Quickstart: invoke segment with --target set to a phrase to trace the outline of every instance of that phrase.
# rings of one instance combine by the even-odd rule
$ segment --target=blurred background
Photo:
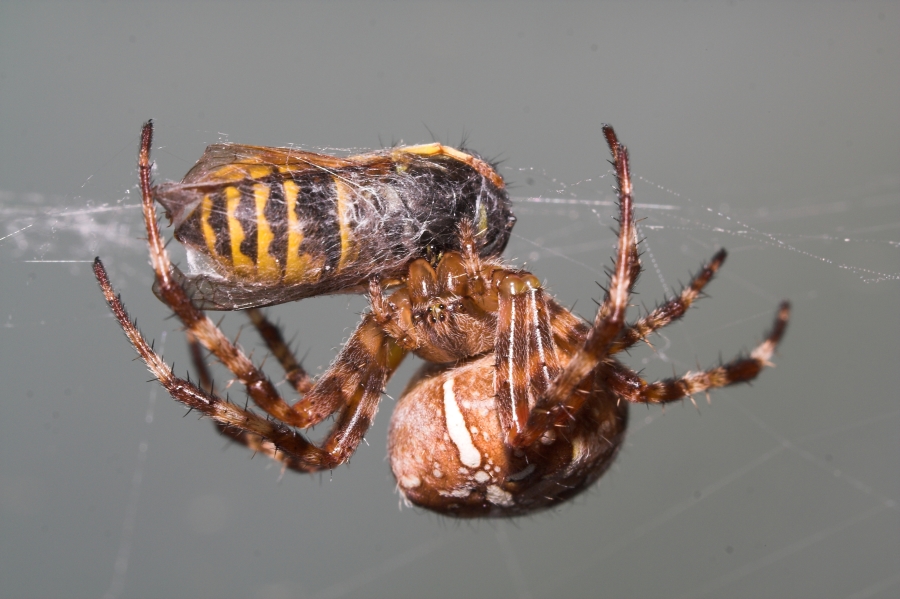
[[[0,596],[214,597],[896,596],[900,590],[898,345],[900,266],[900,5],[894,2],[722,3],[233,3],[0,2]],[[211,142],[228,141],[342,153],[435,139],[500,160],[520,217],[506,256],[541,277],[559,300],[590,320],[615,242],[610,169],[600,123],[611,123],[631,150],[645,265],[635,302],[651,307],[674,293],[722,245],[730,250],[729,260],[696,309],[626,359],[652,379],[710,364],[754,346],[768,329],[778,301],[788,297],[795,308],[777,363],[751,385],[714,392],[711,404],[633,407],[630,434],[614,468],[590,491],[555,511],[517,520],[456,522],[401,505],[385,456],[387,423],[395,400],[416,365],[411,359],[393,379],[371,432],[349,465],[319,476],[281,475],[278,467],[226,441],[153,384],[104,304],[89,267],[101,255],[132,316],[182,375],[190,367],[181,328],[152,294],[135,167],[141,122],[155,118],[156,180],[180,179]],[[273,309],[311,372],[325,369],[367,305],[362,297],[315,298]],[[245,319],[229,313],[222,326],[236,336]],[[249,351],[257,341],[246,330],[240,340]],[[271,359],[266,368],[276,382],[283,376]]]

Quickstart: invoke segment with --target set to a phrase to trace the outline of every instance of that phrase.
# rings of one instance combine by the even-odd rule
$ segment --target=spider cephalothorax
[[[349,460],[375,416],[384,386],[407,353],[413,352],[427,362],[401,396],[390,424],[389,454],[400,492],[412,503],[452,516],[513,516],[551,507],[584,490],[608,468],[623,441],[629,403],[665,403],[724,386],[751,380],[767,365],[786,329],[790,306],[783,302],[769,336],[748,355],[713,368],[651,383],[615,359],[616,355],[683,315],[726,259],[721,249],[678,295],[629,325],[625,320],[631,289],[640,271],[628,155],[610,126],[603,127],[617,177],[620,215],[618,246],[608,288],[592,324],[583,321],[551,298],[533,274],[508,266],[476,241],[486,228],[461,217],[457,250],[411,259],[391,283],[401,285],[387,296],[382,273],[372,270],[368,285],[371,308],[327,371],[313,382],[284,344],[280,332],[255,308],[247,313],[302,398],[292,405],[281,398],[270,381],[188,297],[170,263],[158,231],[149,176],[150,124],[144,130],[140,163],[143,204],[158,294],[184,323],[201,377],[200,386],[176,377],[130,322],[98,258],[93,267],[107,300],[132,344],[173,398],[213,419],[222,433],[281,462],[287,468],[307,472],[332,468]],[[251,399],[269,418],[228,402],[213,392],[198,344],[205,346],[244,385]],[[309,442],[299,431],[336,414],[334,426],[320,445]],[[442,149],[454,160],[469,155]],[[251,295],[256,305],[264,305],[267,298]]]

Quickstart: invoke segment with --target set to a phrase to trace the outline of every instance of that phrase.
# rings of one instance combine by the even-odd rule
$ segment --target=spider
[[[196,307],[175,278],[159,232],[150,184],[150,129],[145,125],[139,163],[143,210],[158,294],[184,324],[201,374],[200,385],[176,376],[131,322],[98,257],[93,268],[107,301],[124,332],[156,378],[176,400],[214,420],[224,434],[281,462],[285,468],[308,473],[332,468],[349,460],[374,418],[386,381],[410,351],[427,361],[399,399],[390,424],[389,455],[399,491],[410,503],[453,517],[516,516],[555,506],[586,489],[607,470],[623,442],[630,403],[667,403],[715,388],[753,380],[768,364],[787,327],[789,303],[781,303],[770,334],[751,353],[710,369],[650,383],[613,357],[684,315],[723,263],[726,253],[721,249],[679,294],[631,324],[625,320],[630,294],[641,269],[633,207],[628,153],[610,126],[603,127],[617,181],[619,216],[618,244],[606,291],[593,323],[586,323],[551,298],[533,274],[511,267],[498,258],[478,255],[473,224],[463,219],[459,226],[459,251],[447,251],[436,259],[416,258],[409,263],[399,289],[385,289],[376,272],[368,279],[370,309],[326,372],[313,382],[285,346],[278,330],[257,310],[249,310],[251,319],[303,398],[292,405],[280,397],[271,381]],[[250,398],[268,417],[218,397],[210,386],[198,343],[208,349],[245,387]],[[299,431],[334,415],[334,425],[321,444],[313,444]]]

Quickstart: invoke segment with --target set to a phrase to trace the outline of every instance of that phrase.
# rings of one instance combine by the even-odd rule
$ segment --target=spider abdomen
[[[514,516],[551,507],[582,491],[599,478],[613,460],[623,439],[627,421],[627,403],[605,402],[594,380],[587,381],[578,390],[592,394],[587,404],[579,413],[577,421],[564,437],[546,435],[532,447],[525,450],[510,449],[497,414],[494,395],[494,355],[488,354],[465,365],[429,366],[410,384],[394,410],[389,435],[389,455],[399,490],[409,502],[446,515],[458,517],[495,517]]]

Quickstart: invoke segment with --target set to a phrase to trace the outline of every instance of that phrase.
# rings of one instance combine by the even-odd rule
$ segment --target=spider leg
[[[338,410],[342,411],[334,430],[326,441],[325,446],[335,448],[347,446],[346,435],[353,439],[357,434],[350,429],[358,430],[358,437],[353,444],[355,448],[375,414],[382,390],[390,377],[407,354],[383,329],[385,322],[384,301],[377,277],[372,277],[369,286],[371,311],[367,313],[329,368],[303,397],[292,406],[292,410],[303,419],[303,427],[310,426],[319,422]]]
[[[198,382],[201,389],[210,394],[215,394],[211,373],[203,355],[204,349],[197,339],[187,330],[186,335],[190,357],[195,369],[198,374]]]
[[[771,331],[765,340],[761,343],[746,357],[738,357],[727,363],[704,371],[689,372],[680,377],[675,377],[649,383],[640,378],[637,374],[617,363],[613,363],[606,383],[618,395],[633,403],[667,403],[711,389],[750,381],[755,378],[765,366],[771,366],[770,360],[786,329],[791,306],[786,301],[781,303]]]
[[[726,251],[722,248],[713,257],[693,278],[689,285],[685,286],[677,297],[670,299],[636,322],[625,327],[619,337],[610,347],[608,353],[611,355],[627,349],[642,340],[646,340],[650,334],[659,329],[682,317],[693,303],[699,296],[721,266],[726,257]]]
[[[275,444],[260,436],[239,428],[213,421],[217,432],[231,441],[244,446],[256,453],[265,455],[274,460],[282,463],[283,467],[304,473],[309,471],[309,467],[304,467],[303,463],[292,454],[280,451]],[[204,349],[191,333],[187,331],[186,335],[191,359],[198,376],[199,387],[208,394],[215,395],[215,391],[209,369],[203,355]]]
[[[588,398],[587,394],[574,392],[578,386],[609,353],[609,348],[622,331],[631,289],[640,270],[637,246],[637,233],[633,218],[632,187],[627,149],[620,144],[612,127],[605,124],[603,131],[611,151],[616,172],[620,213],[618,249],[607,292],[584,342],[532,409],[525,431],[514,440],[513,447],[523,447],[533,443],[555,424],[569,419],[571,415],[577,412]]]
[[[321,449],[289,429],[285,429],[296,441],[286,450],[297,458],[300,469],[307,471],[333,467],[347,460],[357,446],[376,411],[382,388],[406,353],[387,339],[371,313],[365,317],[330,368],[296,406],[291,406],[281,398],[271,381],[250,360],[201,310],[194,306],[173,275],[173,269],[159,231],[150,178],[150,149],[152,141],[152,122],[147,122],[142,131],[139,165],[143,213],[148,235],[151,262],[155,271],[158,295],[175,313],[192,337],[209,350],[243,384],[254,403],[283,424],[303,428],[316,424],[337,410],[341,410],[338,420]],[[97,259],[94,270],[109,304],[136,350],[174,398],[198,410],[194,395],[199,391],[205,398],[214,397],[193,385],[185,386],[149,347],[127,318],[124,309],[114,294],[101,263]],[[282,428],[216,397],[215,403],[239,410],[241,416],[217,419],[217,410],[199,410],[222,424],[234,426],[265,438],[279,449],[286,449],[278,433]],[[244,420],[254,426],[241,426]],[[183,389],[191,390],[186,396]]]
[[[291,408],[309,425],[316,424],[338,409],[341,411],[334,429],[324,443],[326,449],[349,457],[361,438],[373,418],[385,384],[407,353],[382,331],[374,314],[368,313],[343,347],[340,353],[329,368],[316,382],[313,388]]]
[[[210,418],[220,425],[232,427],[266,439],[276,447],[292,455],[305,466],[303,471],[312,471],[336,465],[333,457],[306,440],[303,436],[280,424],[271,421],[205,391],[193,383],[175,376],[170,368],[154,350],[134,325],[111,285],[104,267],[98,257],[94,263],[93,269],[107,302],[128,338],[149,369],[174,399]]]
[[[321,445],[339,463],[345,462],[355,451],[374,418],[386,383],[408,353],[383,331],[383,316],[379,310],[380,306],[371,295],[372,311],[366,314],[335,360],[304,397],[292,406],[292,410],[306,422],[305,426],[316,424],[334,412],[340,410],[335,425]],[[370,283],[370,292],[379,286],[374,278]]]
[[[541,397],[560,370],[550,319],[547,299],[537,279],[532,274],[498,271],[494,276],[498,293],[498,313],[495,349],[495,379],[494,384],[497,409],[502,430],[506,431],[508,443],[518,446],[520,437],[526,430],[531,406]]]
[[[284,468],[303,473],[311,471],[309,466],[296,456],[283,450],[270,440],[246,430],[214,421],[217,432],[232,441],[246,447],[255,453],[261,454],[281,463]],[[188,331],[187,335],[190,353],[195,369],[198,373],[199,385],[203,390],[210,394],[215,394],[208,366],[203,359],[203,347]],[[273,328],[280,339],[280,331],[266,319],[265,324]],[[260,311],[253,310],[260,316],[264,317]],[[363,433],[367,425],[363,425]]]
[[[263,373],[258,370],[241,350],[229,340],[204,312],[194,306],[173,274],[173,268],[160,233],[154,204],[151,181],[150,149],[152,142],[152,121],[148,121],[142,129],[139,168],[143,215],[148,236],[151,263],[154,269],[159,297],[172,309],[188,331],[243,383],[254,402],[267,413],[289,425],[302,426],[303,421],[278,394],[274,386]]]
[[[189,381],[176,377],[162,359],[150,346],[129,318],[121,301],[115,294],[99,257],[94,263],[94,272],[109,305],[126,335],[150,370],[174,399],[214,420],[220,426],[237,428],[240,432],[227,435],[274,458],[277,452],[286,452],[287,456],[276,457],[292,469],[308,472],[332,468],[346,461],[355,450],[374,417],[384,384],[406,353],[391,343],[384,343],[379,334],[373,337],[374,320],[371,314],[367,316],[341,354],[323,378],[324,382],[343,381],[345,387],[336,389],[331,385],[316,385],[306,399],[322,388],[320,395],[335,395],[342,398],[339,419],[320,448],[286,426],[269,420],[220,398]],[[357,368],[365,377],[343,376],[336,373]],[[211,385],[205,366],[201,371],[202,385]],[[265,442],[254,441],[254,435]],[[297,419],[303,414],[294,412]]]
[[[293,352],[286,343],[279,327],[268,320],[262,310],[252,308],[245,311],[249,318],[266,344],[271,353],[276,357],[285,372],[287,380],[298,393],[302,394],[308,392],[313,386],[313,381],[297,359]]]

